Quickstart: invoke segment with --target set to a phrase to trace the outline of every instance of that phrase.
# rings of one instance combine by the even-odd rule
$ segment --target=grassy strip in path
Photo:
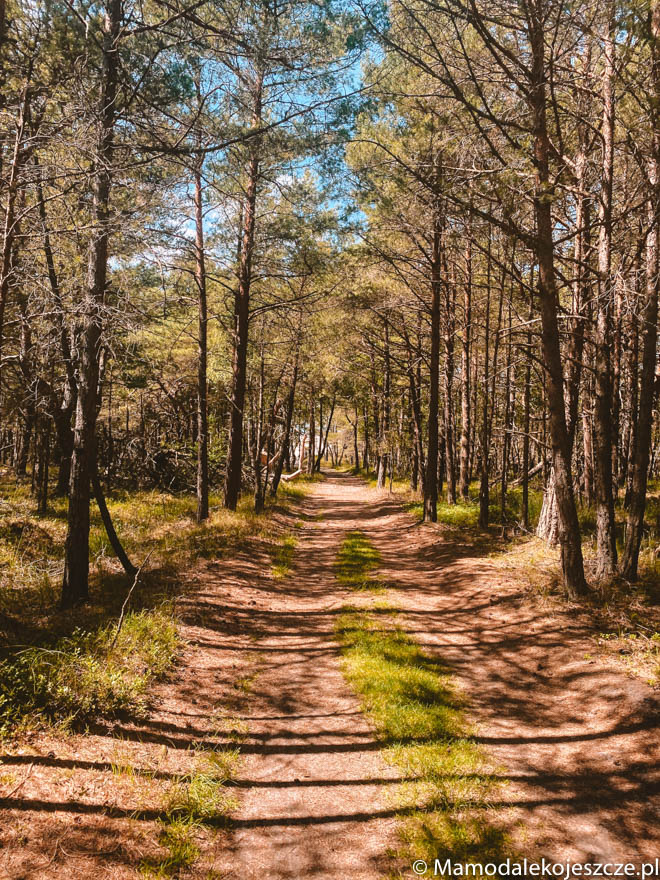
[[[355,591],[385,592],[385,585],[380,581],[372,577],[371,573],[378,565],[381,557],[361,531],[351,531],[345,537],[338,555],[335,567],[335,571],[338,582],[343,586]]]
[[[337,633],[344,653],[344,675],[361,698],[363,711],[373,723],[382,744],[384,759],[397,767],[405,780],[394,791],[394,805],[399,813],[402,845],[393,855],[398,863],[408,867],[415,859],[424,859],[432,876],[434,859],[466,863],[498,862],[511,855],[508,835],[489,821],[488,806],[499,787],[488,765],[487,756],[472,737],[465,712],[447,669],[430,657],[394,622],[391,606],[373,605],[369,608],[346,608],[337,623]],[[362,571],[366,559],[374,560],[376,552],[363,537],[358,541],[349,535],[341,549],[337,564],[338,579],[345,584]],[[405,871],[392,873],[392,877],[408,876]]]
[[[139,867],[139,876],[146,878],[166,878],[178,876],[181,870],[191,868],[201,855],[199,839],[211,829],[218,826],[239,805],[236,796],[227,789],[226,784],[234,778],[240,761],[238,748],[214,751],[206,750],[197,753],[192,771],[175,784],[169,791],[163,817],[158,820],[160,827],[158,842],[167,852],[162,858],[148,858],[143,860]]]

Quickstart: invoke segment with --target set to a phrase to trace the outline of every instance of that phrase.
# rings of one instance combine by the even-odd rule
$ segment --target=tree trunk
[[[320,446],[316,462],[315,471],[320,472],[322,456],[327,448],[327,441],[330,428],[335,409],[336,401],[336,394],[333,395],[330,413],[326,426],[324,436],[323,433],[323,428],[322,424],[320,425],[319,436]]]
[[[98,139],[96,144],[92,180],[92,227],[88,257],[87,283],[76,335],[76,358],[78,366],[78,382],[69,496],[68,527],[65,545],[65,559],[61,607],[67,608],[86,601],[88,597],[89,553],[90,480],[95,446],[95,429],[98,410],[100,345],[102,329],[101,315],[106,290],[109,234],[109,203],[111,186],[112,146],[116,109],[118,58],[117,44],[122,18],[122,0],[108,0],[105,10],[103,28],[103,57],[101,98],[98,110]]]
[[[315,421],[316,403],[314,389],[312,386],[311,393],[309,429],[309,439],[308,456],[307,471],[310,475],[314,473],[316,446],[316,428]]]
[[[466,280],[464,294],[462,344],[461,355],[461,422],[459,490],[462,498],[467,501],[469,497],[470,467],[470,347],[471,321],[472,277],[472,246],[471,229],[468,225],[467,231],[466,270]]]
[[[454,434],[453,376],[454,372],[454,333],[455,327],[454,312],[456,304],[456,289],[454,272],[445,285],[445,337],[444,341],[445,355],[444,384],[444,415],[447,492],[446,497],[449,504],[456,504],[456,480]]]
[[[480,528],[484,529],[488,528],[489,522],[489,448],[490,444],[489,427],[489,352],[491,277],[492,258],[491,249],[492,245],[490,228],[489,226],[487,250],[487,265],[486,294],[484,324],[484,362],[483,367],[481,453],[480,483],[479,496],[479,517],[478,521]]]
[[[558,304],[555,280],[552,208],[553,192],[550,181],[549,162],[550,144],[547,131],[546,112],[546,78],[543,24],[535,15],[531,22],[532,74],[531,108],[533,115],[534,154],[536,170],[534,205],[536,221],[536,252],[539,269],[539,297],[541,313],[542,349],[547,381],[547,393],[554,476],[559,525],[563,582],[570,595],[586,594],[587,587],[584,575],[580,530],[573,492],[570,451],[565,415],[564,389],[557,314]]]
[[[255,137],[249,142],[250,157],[243,215],[243,233],[239,269],[238,285],[234,305],[234,335],[231,402],[228,457],[225,483],[224,506],[232,510],[236,509],[241,488],[243,443],[243,429],[247,367],[250,292],[252,277],[252,263],[256,217],[256,205],[260,158],[260,139]],[[255,85],[252,124],[256,128],[261,124],[263,83],[263,72],[259,71]]]
[[[438,193],[434,207],[432,248],[431,261],[431,322],[428,432],[423,514],[424,521],[437,522],[438,482],[438,454],[439,450],[438,433],[439,398],[439,360],[440,338],[441,282],[441,246],[442,226],[441,207]],[[441,172],[440,165],[440,157],[437,156],[437,178],[439,186]]]
[[[277,492],[281,478],[283,467],[289,458],[290,442],[290,437],[295,401],[295,397],[298,375],[299,363],[300,336],[297,341],[292,375],[291,382],[289,389],[287,403],[286,418],[283,439],[284,448],[277,461],[271,485],[271,494],[274,498]]]
[[[530,411],[531,395],[532,349],[532,334],[531,327],[533,316],[533,290],[530,283],[528,323],[526,338],[526,353],[525,376],[523,408],[523,450],[522,501],[522,525],[525,530],[529,530],[530,526],[529,511],[529,481],[530,459],[530,439],[531,415]]]
[[[655,394],[655,379],[658,321],[659,270],[660,176],[660,2],[654,0],[651,9],[651,66],[653,90],[652,101],[652,115],[653,131],[652,154],[648,163],[648,174],[651,185],[648,207],[649,228],[646,241],[646,301],[640,323],[642,328],[642,363],[639,402],[639,416],[630,501],[627,519],[625,543],[621,564],[621,574],[629,581],[637,580],[639,553],[642,539],[653,422],[653,406]]]
[[[391,382],[389,341],[389,324],[387,318],[384,318],[384,366],[383,399],[381,426],[381,434],[379,440],[380,453],[377,477],[377,485],[379,489],[384,488],[386,476],[388,472],[390,457],[389,449],[390,441],[391,400],[390,396]]]
[[[598,305],[594,335],[595,357],[594,462],[594,488],[596,501],[597,577],[610,577],[615,573],[617,558],[612,470],[613,441],[612,432],[612,302],[614,281],[611,276],[612,204],[614,131],[614,42],[612,36],[614,9],[612,3],[608,3],[604,50],[605,66],[602,83],[603,95],[603,132],[602,182],[600,190],[598,264]]]
[[[208,519],[209,512],[208,453],[208,398],[207,375],[207,295],[204,241],[202,188],[202,170],[203,158],[200,152],[195,165],[194,174],[194,197],[196,238],[195,243],[195,276],[198,298],[198,357],[197,396],[197,505],[196,518],[198,523]],[[199,83],[197,83],[198,95],[199,100]]]
[[[99,473],[96,452],[94,454],[94,460],[91,471],[91,481],[94,494],[104,527],[110,543],[126,574],[133,576],[137,572],[137,568],[133,565],[123,547],[114,527],[112,520],[103,491]]]

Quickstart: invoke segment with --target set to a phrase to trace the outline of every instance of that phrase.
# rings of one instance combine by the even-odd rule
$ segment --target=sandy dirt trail
[[[387,804],[387,789],[397,775],[380,757],[378,744],[340,670],[340,652],[333,632],[338,614],[351,595],[337,586],[334,573],[335,559],[346,531],[363,527],[371,495],[361,481],[335,476],[318,485],[306,503],[292,570],[280,585],[266,585],[265,605],[255,607],[246,623],[256,638],[254,648],[264,663],[249,700],[249,711],[245,716],[250,732],[241,752],[245,755],[243,784],[247,787],[239,812],[233,816],[233,831],[225,868],[232,878],[298,880],[366,880],[384,875],[386,849],[395,843],[395,819]]]
[[[348,475],[330,475],[307,503],[309,513],[322,515],[322,520],[304,522],[293,571],[254,622],[258,650],[267,653],[269,668],[259,681],[248,719],[256,752],[247,756],[248,791],[237,817],[231,852],[232,877],[367,879],[384,868],[383,853],[397,837],[387,805],[387,770],[380,763],[372,737],[341,677],[332,629],[337,610],[347,599],[334,582],[333,563],[343,535],[350,529],[361,529],[382,554],[379,576],[393,587],[392,600],[402,609],[402,625],[431,654],[449,664],[466,696],[478,734],[505,782],[495,818],[511,828],[522,853],[554,860],[639,862],[660,856],[660,776],[657,692],[589,655],[593,649],[588,622],[574,607],[553,613],[541,610],[537,599],[459,535],[416,523],[388,493],[378,493]]]
[[[449,665],[468,698],[469,712],[477,725],[478,737],[501,770],[503,819],[518,830],[517,839],[526,853],[560,861],[600,862],[653,861],[660,853],[660,694],[641,681],[594,657],[593,626],[579,608],[566,605],[558,612],[544,608],[532,591],[525,589],[517,572],[508,573],[486,557],[487,547],[480,550],[462,542],[460,533],[414,523],[393,499],[369,496],[363,529],[383,557],[379,575],[395,588],[395,602],[402,610],[402,625],[426,651]]]

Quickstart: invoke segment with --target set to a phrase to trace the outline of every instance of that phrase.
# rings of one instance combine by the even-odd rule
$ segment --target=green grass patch
[[[370,543],[361,531],[352,531],[346,535],[340,549],[335,565],[336,576],[339,583],[343,586],[352,590],[366,590],[374,592],[381,592],[385,591],[385,585],[380,581],[372,577],[371,572],[380,564],[380,556],[378,552]]]
[[[279,580],[283,579],[289,574],[293,560],[297,543],[296,537],[292,534],[286,534],[280,540],[273,553],[273,558],[272,571],[273,577]]]
[[[459,499],[455,505],[439,499],[437,506],[437,522],[452,528],[476,530],[478,528],[479,510],[478,487],[472,487],[469,500]],[[506,504],[506,518],[508,523],[521,521],[522,517],[522,489],[514,488],[507,493]],[[543,495],[542,491],[529,489],[528,506],[531,529],[535,528],[541,509]],[[501,498],[491,493],[492,502],[489,506],[489,522],[494,525],[501,523]],[[419,499],[413,498],[405,504],[405,509],[416,517],[419,521],[423,521],[423,502]]]
[[[159,820],[160,830],[158,842],[167,852],[161,859],[145,859],[139,866],[139,875],[146,878],[167,878],[179,875],[181,871],[192,867],[199,857],[201,852],[198,840],[207,830],[225,819],[239,805],[235,795],[226,788],[226,783],[234,778],[239,761],[238,749],[233,750],[205,751],[196,757],[194,770],[175,784],[169,792],[164,816]]]
[[[433,860],[450,858],[461,863],[498,862],[511,855],[509,835],[489,822],[489,805],[500,786],[493,776],[485,754],[472,737],[462,704],[448,672],[440,663],[427,657],[410,637],[385,616],[349,609],[338,620],[337,631],[344,653],[344,671],[346,678],[361,698],[363,710],[375,725],[387,761],[399,769],[405,781],[396,787],[394,805],[399,814],[402,845],[395,858],[409,866],[412,860],[424,859],[433,871]]]
[[[478,502],[472,501],[465,502],[461,501],[453,505],[438,500],[437,509],[437,521],[445,525],[456,528],[471,528],[476,529],[478,524],[479,510]],[[423,501],[413,500],[405,505],[406,510],[413,514],[419,521],[423,521]]]
[[[94,631],[75,630],[71,635],[55,642],[52,647],[35,647],[23,650],[0,662],[0,735],[5,734],[13,727],[22,723],[45,721],[71,726],[80,726],[93,720],[123,716],[142,717],[147,713],[149,686],[153,679],[162,677],[174,661],[181,644],[177,632],[172,606],[166,602],[157,608],[127,614],[115,645],[116,623],[107,624]]]

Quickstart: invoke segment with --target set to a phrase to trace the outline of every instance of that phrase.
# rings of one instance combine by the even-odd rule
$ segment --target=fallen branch
[[[529,470],[527,474],[527,478],[529,479],[537,474],[542,469],[545,463],[542,460]],[[510,483],[511,486],[516,486],[522,484],[525,476],[522,476],[517,478]]]
[[[152,549],[137,569],[135,575],[133,583],[122,605],[116,633],[110,647],[110,651],[115,647],[122,628],[126,610],[132,594],[139,580],[140,575],[143,568],[146,564],[154,550]]]
[[[293,479],[302,473],[302,469],[299,469],[293,473],[288,475],[282,474],[280,479],[286,482]]]
[[[25,783],[31,774],[34,767],[34,761],[29,766],[27,772],[24,777],[22,781],[13,789],[7,794],[3,796],[3,800],[9,799],[16,794]]]

